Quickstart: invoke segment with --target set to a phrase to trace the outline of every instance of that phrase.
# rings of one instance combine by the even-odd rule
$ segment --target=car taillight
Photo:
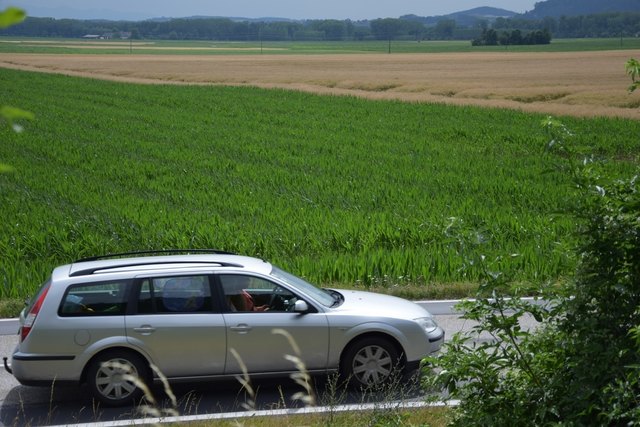
[[[31,330],[49,289],[50,285],[43,288],[34,304],[31,307],[25,318],[24,324],[21,328],[21,341],[24,341]]]

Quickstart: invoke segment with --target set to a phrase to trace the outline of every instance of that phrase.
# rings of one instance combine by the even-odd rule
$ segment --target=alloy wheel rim
[[[393,360],[389,352],[379,346],[368,346],[361,349],[354,358],[352,367],[354,376],[363,384],[371,385],[380,383],[387,379],[391,374],[393,366]]]
[[[138,373],[135,367],[128,361],[124,359],[113,359],[101,364],[96,374],[96,386],[101,395],[108,399],[115,400],[125,399],[133,394],[137,387],[130,377],[137,377]]]

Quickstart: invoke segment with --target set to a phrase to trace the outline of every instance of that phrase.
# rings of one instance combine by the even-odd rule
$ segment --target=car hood
[[[393,317],[409,319],[428,317],[432,316],[427,310],[415,303],[404,299],[392,296],[369,292],[337,289],[335,290],[344,296],[344,302],[339,306],[331,310],[338,312],[356,312],[362,315],[368,315],[378,317]]]

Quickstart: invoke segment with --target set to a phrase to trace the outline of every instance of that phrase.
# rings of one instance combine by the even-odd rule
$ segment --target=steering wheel
[[[291,311],[293,306],[294,305],[289,303],[286,297],[289,293],[282,288],[276,287],[273,291],[270,298],[268,306],[269,306],[269,310],[276,310]],[[293,293],[290,297],[294,298]]]

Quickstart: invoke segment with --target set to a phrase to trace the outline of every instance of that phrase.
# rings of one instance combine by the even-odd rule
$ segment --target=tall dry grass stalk
[[[140,379],[140,377],[132,372],[131,366],[115,362],[104,362],[103,366],[111,369],[123,371],[123,380],[131,382],[143,392],[143,402],[137,407],[137,411],[144,416],[159,418],[170,416],[178,416],[177,401],[175,396],[171,389],[167,379],[156,365],[150,364],[151,369],[158,377],[161,381],[164,387],[164,391],[170,399],[172,407],[166,408],[160,408],[154,395],[146,383]]]
[[[311,378],[302,357],[300,349],[290,333],[283,329],[278,328],[272,330],[272,334],[284,336],[287,340],[292,348],[294,353],[293,355],[288,354],[284,355],[285,359],[292,362],[296,368],[296,372],[290,376],[294,381],[297,384],[303,387],[304,391],[296,393],[291,397],[295,400],[298,400],[302,402],[307,406],[316,406],[316,397],[312,385]]]
[[[242,407],[247,410],[256,410],[256,393],[251,383],[247,368],[244,362],[237,351],[233,348],[231,348],[230,351],[238,363],[242,371],[242,376],[236,376],[236,378],[248,395],[250,397],[246,401],[242,403]]]

